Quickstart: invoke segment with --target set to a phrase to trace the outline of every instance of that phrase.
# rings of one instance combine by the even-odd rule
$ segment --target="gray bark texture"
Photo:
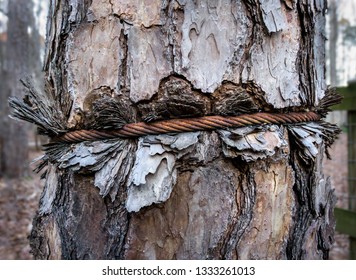
[[[292,126],[268,125],[187,133],[153,135],[134,139],[86,142],[64,145],[48,154],[57,160],[48,161],[44,189],[30,238],[33,254],[38,259],[326,259],[333,239],[335,223],[333,213],[335,198],[328,179],[323,176],[321,163],[326,140],[334,132],[324,123],[311,122]],[[200,116],[212,114],[229,115],[262,111],[282,112],[312,109],[319,104],[327,89],[324,76],[325,0],[280,0],[194,1],[190,0],[154,1],[52,0],[49,14],[47,46],[45,60],[46,81],[54,102],[44,114],[50,116],[56,125],[49,133],[106,125],[112,127],[115,120],[122,117],[129,122]],[[118,107],[103,119],[94,114],[114,103]]]

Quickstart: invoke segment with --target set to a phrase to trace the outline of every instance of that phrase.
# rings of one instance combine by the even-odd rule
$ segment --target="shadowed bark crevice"
[[[297,174],[295,184],[293,188],[297,203],[294,212],[294,224],[287,245],[287,255],[288,259],[309,259],[314,258],[316,254],[323,259],[327,259],[328,255],[333,239],[335,224],[335,218],[332,210],[335,206],[336,198],[328,179],[323,187],[319,185],[324,183],[320,179],[320,173],[317,164],[313,162],[306,164],[300,158],[297,151],[292,151],[290,163]],[[319,204],[315,204],[316,200],[316,188],[323,193],[324,200]],[[314,252],[307,252],[304,246],[306,242],[314,244]]]
[[[254,182],[249,173],[240,173],[239,186],[236,192],[237,207],[238,209],[237,214],[232,220],[228,234],[224,239],[223,245],[221,249],[221,259],[238,259],[239,255],[237,246],[240,242],[241,238],[249,224],[252,218],[253,214],[253,207],[255,203],[256,197],[256,193],[255,186]]]

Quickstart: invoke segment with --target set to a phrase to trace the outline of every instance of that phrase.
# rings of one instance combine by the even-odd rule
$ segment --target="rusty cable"
[[[158,121],[150,123],[141,122],[135,123],[131,123],[124,125],[121,129],[107,130],[81,130],[69,131],[52,139],[52,143],[55,142],[76,143],[84,141],[92,141],[119,138],[128,138],[167,133],[175,133],[232,128],[237,128],[251,125],[268,124],[287,124],[313,121],[317,121],[321,119],[320,115],[311,111],[309,112],[272,113],[262,112],[250,114],[245,114],[237,116],[205,116],[196,118],[178,119],[173,119]]]

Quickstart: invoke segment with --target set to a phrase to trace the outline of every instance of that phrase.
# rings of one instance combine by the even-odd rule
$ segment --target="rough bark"
[[[307,123],[288,127],[272,125],[223,130],[142,137],[138,139],[89,142],[54,147],[56,153],[51,150],[46,175],[46,182],[30,240],[34,256],[39,259],[321,259],[327,258],[334,231],[334,196],[329,181],[322,175],[321,162],[324,146],[329,144],[335,129],[324,123]],[[45,67],[47,81],[64,120],[63,127],[54,128],[52,132],[98,125],[93,108],[101,108],[103,104],[118,104],[124,110],[112,118],[135,121],[220,114],[226,115],[260,111],[282,111],[314,109],[326,92],[324,72],[324,21],[325,1],[254,1],[146,1],[70,1],[51,0]],[[104,125],[113,126],[109,119]]]

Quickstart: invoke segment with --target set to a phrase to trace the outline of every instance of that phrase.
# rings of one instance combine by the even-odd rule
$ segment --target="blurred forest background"
[[[41,190],[41,185],[37,174],[33,173],[29,162],[40,154],[38,138],[34,127],[27,124],[14,121],[8,117],[10,110],[8,106],[8,96],[21,96],[24,91],[19,79],[30,76],[38,82],[42,82],[42,61],[45,42],[45,35],[46,19],[49,1],[15,0],[0,0],[0,259],[31,259],[27,237],[31,228],[32,219],[36,210]]]
[[[32,172],[31,161],[41,154],[40,145],[46,141],[38,136],[34,127],[24,123],[15,121],[8,117],[10,110],[8,106],[8,96],[21,96],[23,89],[20,79],[30,76],[39,84],[43,83],[42,72],[42,62],[45,48],[46,20],[50,0],[0,0],[0,259],[32,259],[27,238],[31,229],[32,219],[37,208],[43,182],[41,182],[38,175]],[[326,43],[327,59],[327,69],[328,85],[340,87],[346,87],[349,82],[356,79],[356,0],[328,0],[329,7],[327,15],[327,39]],[[348,192],[349,187],[348,160],[347,115],[346,111],[335,111],[329,117],[330,122],[337,123],[344,128],[344,132],[334,146],[331,152],[333,160],[325,160],[325,174],[330,175],[338,198],[337,207],[348,209],[350,199],[356,198]],[[330,255],[331,259],[348,259],[350,248],[349,235],[337,233],[332,251]]]

